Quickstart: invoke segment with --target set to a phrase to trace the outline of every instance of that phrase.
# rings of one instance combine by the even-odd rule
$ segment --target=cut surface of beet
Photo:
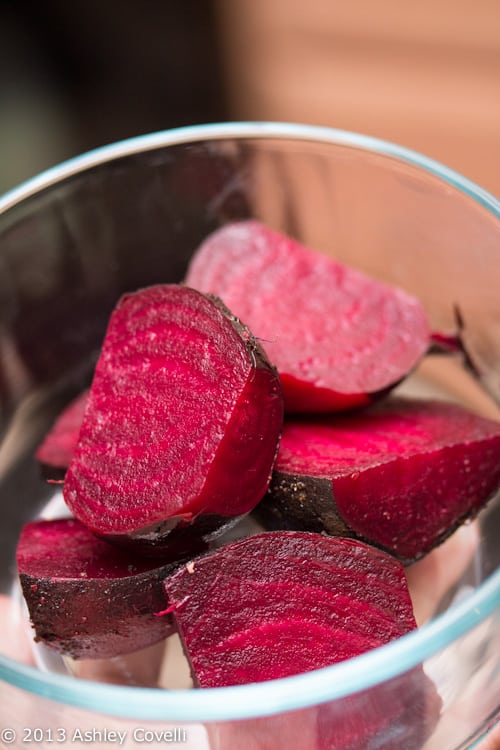
[[[177,524],[189,524],[198,518],[228,519],[248,512],[260,499],[267,488],[282,426],[283,404],[279,378],[248,330],[217,300],[178,284],[150,287],[123,297],[111,317],[90,390],[87,407],[74,456],[66,474],[64,497],[73,514],[95,532],[113,537],[146,538],[168,535]]]
[[[475,516],[500,487],[500,424],[477,416],[456,405],[444,402],[392,397],[359,413],[343,416],[288,420],[285,424],[274,474],[268,493],[256,512],[268,528],[302,529],[362,538],[389,551],[405,562],[417,559],[448,537],[462,521]]]
[[[165,599],[162,585],[164,577],[174,569],[174,564],[162,564],[123,553],[114,546],[97,537],[77,520],[65,518],[50,521],[42,520],[28,523],[23,527],[17,547],[17,562],[21,585],[37,640],[58,651],[76,658],[107,658],[135,651],[161,640],[173,631],[171,617],[156,617],[154,613],[165,608]]]
[[[72,458],[77,442],[88,397],[88,390],[85,390],[69,403],[59,416],[36,451],[35,456],[41,465],[44,476],[49,479],[62,479]]]
[[[204,241],[193,258],[185,282],[202,291],[218,295],[252,330],[261,341],[271,361],[277,366],[283,386],[285,406],[289,412],[340,410],[368,404],[374,396],[399,382],[416,364],[428,348],[430,332],[424,310],[417,300],[402,290],[382,283],[305,247],[291,238],[274,231],[256,221],[246,221],[225,226],[212,234]]]
[[[357,655],[407,633],[416,627],[403,569],[399,562],[389,555],[361,542],[301,532],[269,532],[249,537],[201,557],[165,579],[165,591],[192,667],[195,684],[201,687],[214,687],[257,682],[283,677],[323,667]]]

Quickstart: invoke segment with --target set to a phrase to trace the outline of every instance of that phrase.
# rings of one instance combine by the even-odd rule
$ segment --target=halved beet
[[[69,403],[56,420],[35,453],[36,458],[41,465],[43,475],[49,479],[63,479],[76,447],[86,405],[88,397],[88,390],[85,390]]]
[[[289,411],[306,412],[339,410],[367,404],[378,394],[393,386],[408,374],[428,349],[430,332],[423,308],[417,300],[402,290],[382,283],[305,247],[291,238],[278,233],[255,221],[247,221],[226,226],[209,236],[202,244],[193,258],[185,282],[205,292],[216,294],[247,324],[261,341],[271,361],[277,366],[283,386],[285,407]]]
[[[77,520],[65,518],[51,521],[43,520],[27,523],[22,530],[17,548],[17,562],[22,590],[36,635],[35,639],[60,652],[76,658],[106,658],[132,652],[157,642],[173,632],[171,617],[156,617],[154,613],[165,608],[162,582],[166,575],[174,569],[174,565],[155,562],[130,556],[96,536]]]
[[[267,528],[301,529],[364,539],[391,552],[405,563],[419,558],[443,541],[466,519],[474,517],[500,486],[500,424],[480,417],[450,403],[393,397],[351,416],[323,417],[286,421],[270,489],[256,512]]]
[[[216,687],[264,681],[317,669],[352,657],[390,641],[414,629],[416,625],[403,569],[400,563],[382,551],[355,540],[335,538],[303,532],[268,532],[249,537],[201,557],[165,579],[165,591],[192,667],[194,683],[201,687]]]
[[[282,426],[283,403],[279,378],[247,328],[236,319],[220,301],[180,285],[158,285],[123,297],[112,315],[94,375],[76,450],[66,475],[63,497],[75,516],[95,532],[114,539],[159,547],[172,534],[182,539],[208,537],[224,523],[250,511],[267,489]]]

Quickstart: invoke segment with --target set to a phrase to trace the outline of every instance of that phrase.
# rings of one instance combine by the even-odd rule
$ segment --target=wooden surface
[[[346,3],[333,0],[218,0],[220,30],[232,116],[238,119],[272,119],[328,125],[381,137],[417,150],[453,168],[500,196],[500,1],[494,0],[422,0],[412,3],[399,0],[355,0]]]

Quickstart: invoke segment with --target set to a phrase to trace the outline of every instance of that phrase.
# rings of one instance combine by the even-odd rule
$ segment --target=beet
[[[77,446],[65,478],[64,498],[75,516],[95,532],[113,539],[161,547],[164,540],[177,535],[186,540],[212,536],[221,524],[249,512],[266,492],[282,426],[283,404],[279,378],[248,329],[239,322],[220,301],[179,285],[158,285],[123,296],[112,315],[94,375]]]
[[[247,750],[288,750],[294,746],[311,750],[421,750],[425,741],[434,729],[440,712],[441,702],[434,685],[426,676],[423,669],[419,666],[390,680],[339,700],[309,707],[305,709],[237,722],[222,722],[207,726],[212,745],[216,750],[231,750],[238,747]]]
[[[35,456],[40,464],[44,478],[56,480],[63,479],[76,447],[86,405],[88,397],[88,390],[85,390],[69,403],[56,420],[48,433],[36,451]]]
[[[171,617],[157,617],[154,613],[166,607],[162,584],[164,577],[174,569],[174,564],[163,564],[124,554],[114,546],[97,537],[77,520],[66,518],[55,520],[30,522],[23,527],[17,547],[17,562],[22,589],[36,635],[35,639],[60,652],[76,658],[106,658],[132,652],[157,642],[173,632]]]
[[[194,683],[201,687],[216,687],[263,681],[305,672],[347,659],[395,639],[416,627],[403,568],[393,557],[361,542],[302,532],[266,532],[238,541],[200,558],[165,579],[165,591],[192,667]]]
[[[248,325],[263,344],[270,359],[278,368],[284,392],[285,408],[289,411],[306,412],[339,410],[367,404],[405,377],[429,347],[430,333],[425,314],[419,302],[401,289],[391,287],[309,249],[292,239],[276,232],[255,221],[248,221],[225,226],[212,234],[201,245],[192,259],[185,282],[205,292],[216,294]]]
[[[406,563],[422,556],[444,540],[466,519],[474,517],[500,487],[500,424],[477,416],[456,405],[443,402],[393,397],[354,415],[289,420],[285,425],[271,486],[257,513],[267,528],[300,529],[360,538],[387,550]]]

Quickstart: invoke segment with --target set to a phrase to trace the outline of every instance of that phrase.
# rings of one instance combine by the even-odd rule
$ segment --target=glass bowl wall
[[[445,167],[395,145],[346,132],[295,125],[264,123],[238,123],[187,128],[137,138],[86,154],[49,171],[0,198],[0,568],[4,624],[18,614],[13,592],[15,544],[22,524],[42,510],[54,491],[41,481],[33,457],[34,448],[63,404],[88,382],[110,311],[122,293],[155,283],[179,282],[198,243],[212,230],[226,222],[254,217],[378,278],[400,285],[423,300],[435,330],[454,331],[458,313],[465,323],[469,350],[481,365],[489,391],[499,390],[500,354],[500,207],[494,197]],[[14,729],[20,747],[25,727],[38,727],[69,738],[76,729],[121,730],[131,747],[152,737],[146,733],[178,727],[187,733],[177,738],[188,748],[308,748],[349,748],[354,730],[367,716],[376,717],[378,729],[365,747],[441,749],[467,748],[494,723],[500,701],[498,670],[499,536],[498,503],[492,503],[480,517],[482,542],[462,580],[463,600],[444,610],[416,632],[384,648],[330,668],[272,683],[217,690],[164,690],[106,685],[43,671],[29,665],[13,639],[3,637],[0,646],[0,725]],[[498,408],[457,361],[431,357],[415,378],[416,387],[463,402],[483,414],[498,418]],[[430,707],[418,705],[422,665],[440,693],[442,708],[436,725]],[[385,720],[398,695],[408,704],[395,724]]]

